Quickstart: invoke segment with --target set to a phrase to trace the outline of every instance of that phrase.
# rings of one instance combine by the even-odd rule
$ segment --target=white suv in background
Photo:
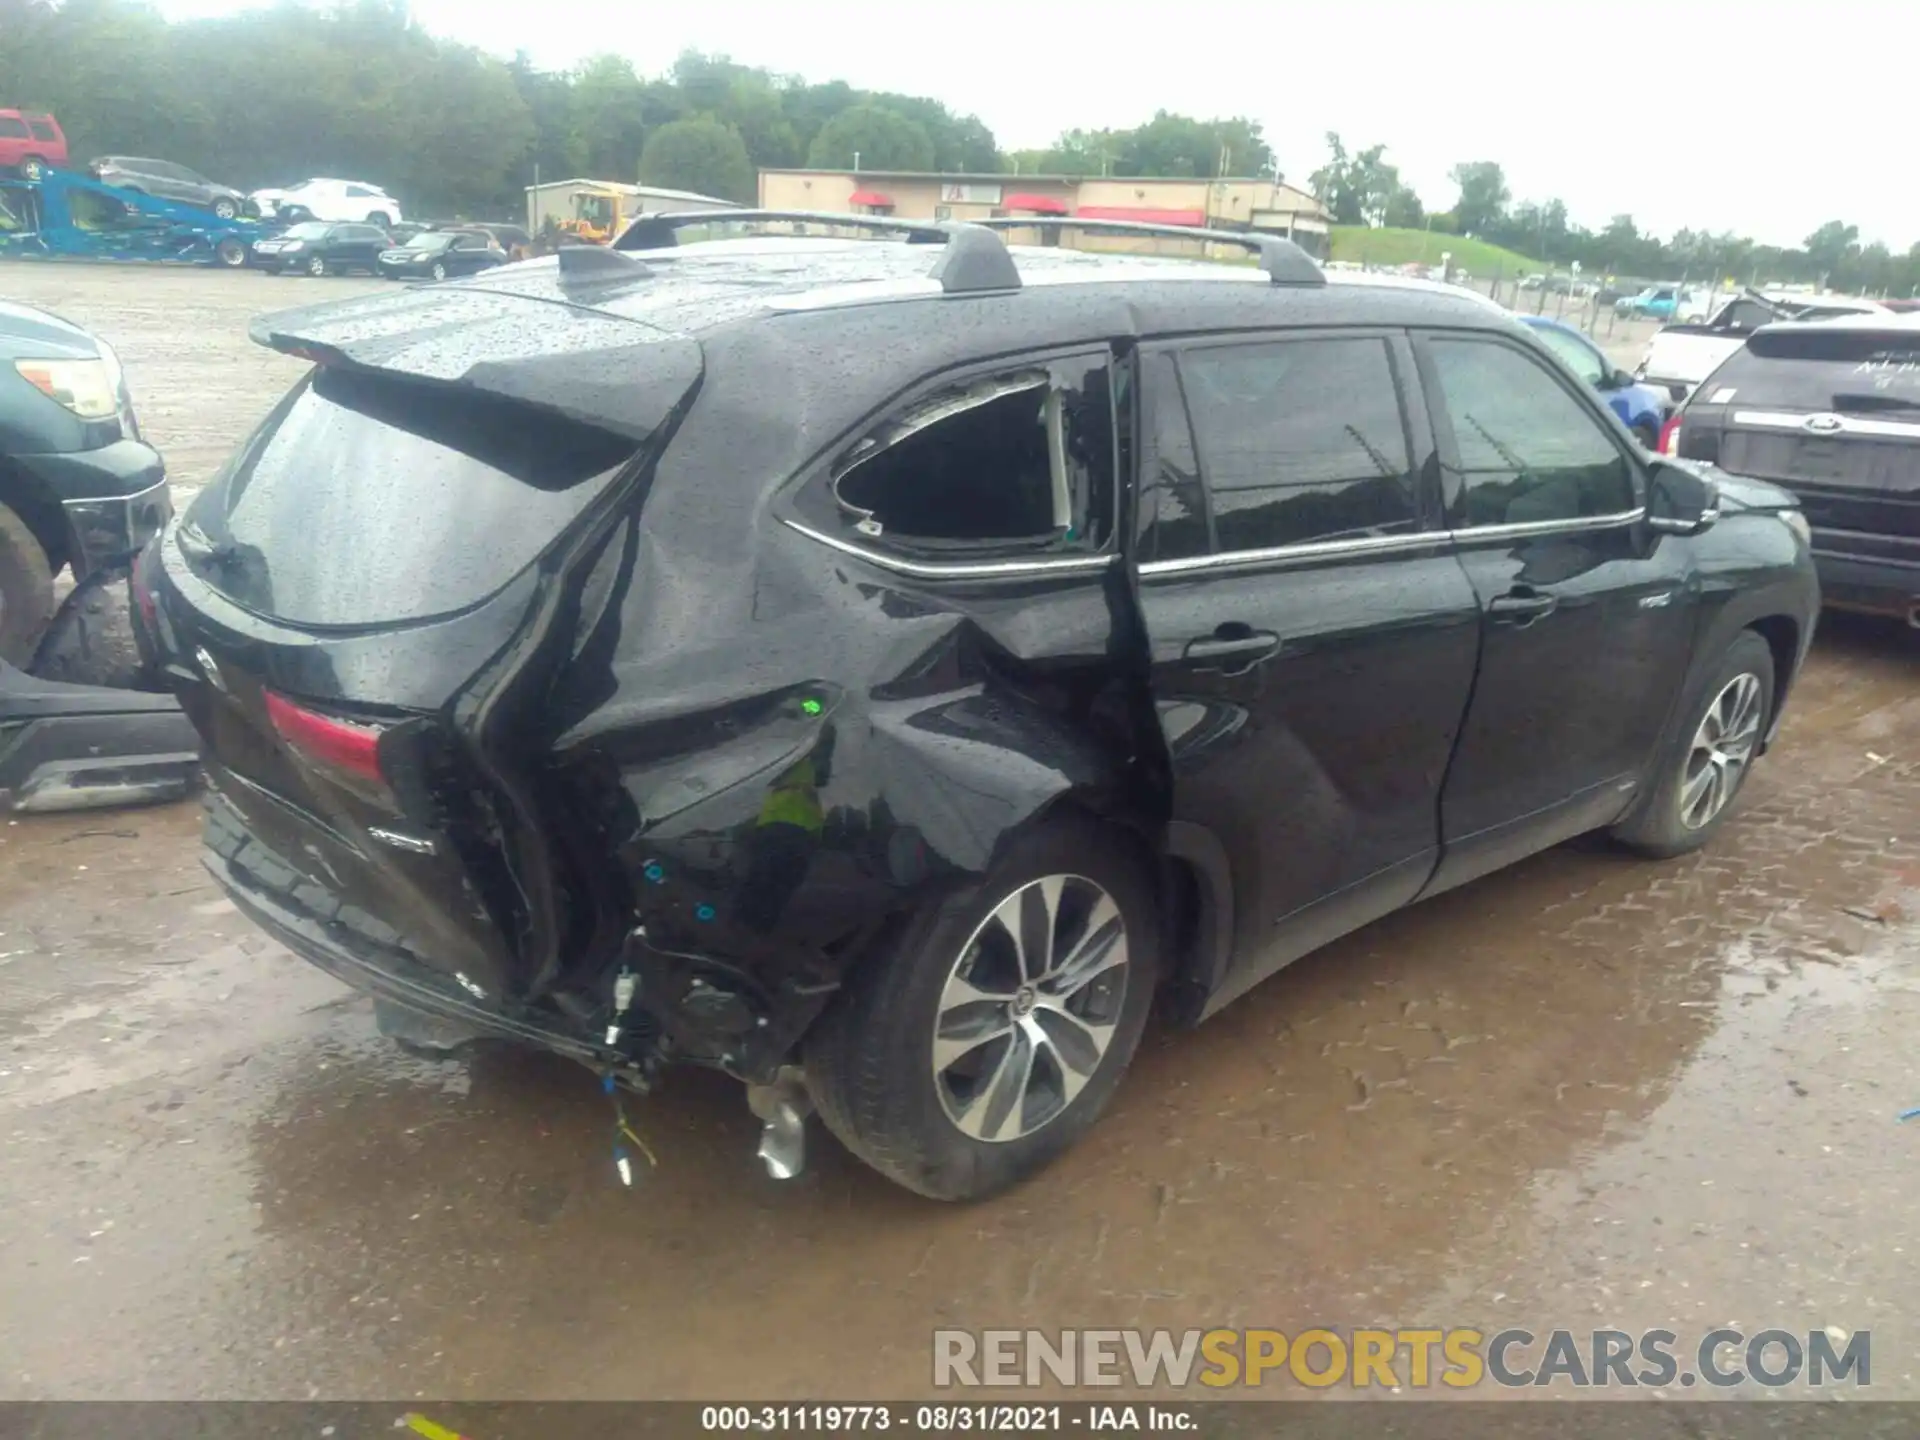
[[[263,216],[281,215],[297,207],[313,219],[336,222],[371,223],[387,229],[404,218],[398,203],[379,187],[363,182],[315,177],[287,189],[264,189],[253,192],[249,197],[259,208]]]

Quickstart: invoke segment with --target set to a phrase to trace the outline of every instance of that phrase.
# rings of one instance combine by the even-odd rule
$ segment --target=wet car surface
[[[0,1396],[897,1396],[927,1389],[934,1326],[1530,1325],[1873,1329],[1876,1394],[1920,1396],[1908,1297],[1920,1283],[1909,1176],[1920,1075],[1910,1042],[1920,1003],[1920,649],[1905,629],[1828,617],[1772,753],[1705,854],[1656,865],[1584,843],[1563,847],[1378,924],[1298,963],[1195,1032],[1153,1029],[1106,1120],[1035,1182],[979,1207],[947,1208],[904,1194],[821,1139],[807,1175],[780,1186],[753,1162],[756,1125],[725,1076],[675,1071],[632,1115],[660,1162],[632,1192],[612,1179],[612,1114],[584,1069],[497,1045],[444,1064],[411,1059],[375,1036],[368,1003],[275,947],[232,910],[200,867],[195,806],[15,823],[0,829],[0,1208]],[[237,439],[292,376],[214,393],[126,333],[146,277],[28,271],[32,303],[55,304],[119,345],[163,451],[175,436]],[[215,363],[265,365],[243,336],[246,315],[302,281],[191,275]]]

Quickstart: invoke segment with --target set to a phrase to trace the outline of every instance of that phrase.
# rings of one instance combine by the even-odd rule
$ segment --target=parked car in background
[[[1776,482],[1795,493],[1811,527],[1813,554],[1827,605],[1895,616],[1920,629],[1920,315],[1869,314],[1775,323],[1756,329],[1696,390],[1662,435],[1663,451]]]
[[[1583,382],[1598,391],[1606,403],[1649,452],[1658,446],[1661,426],[1673,407],[1664,392],[1639,382],[1631,374],[1612,364],[1598,347],[1576,328],[1547,317],[1520,315],[1522,322],[1532,329],[1536,337]]]
[[[512,260],[526,259],[533,250],[533,237],[525,228],[515,224],[495,222],[469,222],[455,228],[477,231],[488,236],[492,242]]]
[[[208,745],[207,865],[244,914],[310,961],[368,991],[393,1034],[514,1034],[640,1088],[668,1065],[708,1065],[745,1081],[771,1174],[797,1173],[809,1105],[859,1158],[925,1196],[976,1199],[1039,1171],[1093,1125],[1121,1081],[1156,999],[1194,1022],[1338,934],[1595,829],[1658,857],[1707,844],[1770,740],[1810,640],[1818,590],[1788,494],[1640,451],[1584,387],[1486,298],[1414,281],[1329,280],[1287,241],[1165,226],[1167,237],[1257,248],[1257,267],[1002,245],[1034,218],[941,228],[849,215],[834,223],[919,243],[758,235],[677,245],[711,214],[639,217],[611,250],[572,246],[506,285],[372,295],[255,320],[252,335],[285,354],[324,355],[141,563],[143,630]]]
[[[304,221],[280,234],[254,242],[250,262],[257,267],[282,273],[298,270],[314,277],[355,270],[378,274],[381,254],[390,248],[390,238],[385,230],[369,224]]]
[[[1627,317],[1669,319],[1673,316],[1679,297],[1678,286],[1650,286],[1637,294],[1624,297],[1615,302],[1616,315]]]
[[[125,156],[107,156],[94,159],[88,168],[95,178],[108,185],[208,209],[221,219],[233,219],[252,207],[246,196],[238,190],[211,180],[184,166],[165,160]]]
[[[1644,382],[1664,390],[1674,405],[1684,401],[1697,385],[1745,344],[1747,337],[1762,326],[1786,319],[1816,321],[1849,315],[1884,313],[1885,308],[1876,302],[1839,296],[1771,295],[1750,289],[1725,301],[1704,323],[1676,323],[1665,326],[1654,334],[1635,372]]]
[[[315,177],[290,188],[255,190],[249,197],[264,216],[279,216],[290,220],[309,219],[339,222],[362,222],[387,227],[404,219],[401,208],[393,198],[378,187],[365,182]]]
[[[47,169],[65,169],[69,163],[69,151],[66,139],[55,117],[50,113],[0,108],[0,171],[12,171],[31,181],[39,181]]]
[[[393,279],[444,279],[475,274],[508,263],[510,257],[483,232],[463,231],[431,231],[416,235],[403,245],[384,249],[377,257],[378,273]]]

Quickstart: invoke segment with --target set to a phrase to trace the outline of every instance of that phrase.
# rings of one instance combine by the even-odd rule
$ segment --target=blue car
[[[1577,328],[1537,314],[1516,317],[1531,328],[1548,349],[1561,359],[1579,378],[1601,392],[1607,404],[1634,433],[1644,447],[1651,450],[1657,446],[1661,426],[1673,407],[1670,395],[1663,389],[1637,382],[1632,375],[1611,363],[1600,349]]]

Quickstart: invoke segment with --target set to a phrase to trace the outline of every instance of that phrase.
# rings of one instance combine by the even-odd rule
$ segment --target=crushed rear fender
[[[560,783],[582,815],[599,802],[592,847],[614,858],[638,928],[624,956],[675,1053],[763,1076],[780,1064],[847,973],[899,917],[982,875],[1009,841],[1063,803],[1148,829],[1165,810],[1140,747],[1140,667],[1113,616],[1127,614],[1122,569],[1019,584],[930,587],[834,552],[770,519],[762,524],[754,569],[746,575],[650,542],[644,526],[627,535],[626,593],[608,608],[601,630],[619,626],[619,612],[652,616],[633,650],[604,668],[585,664],[556,698],[576,718],[554,745]]]

